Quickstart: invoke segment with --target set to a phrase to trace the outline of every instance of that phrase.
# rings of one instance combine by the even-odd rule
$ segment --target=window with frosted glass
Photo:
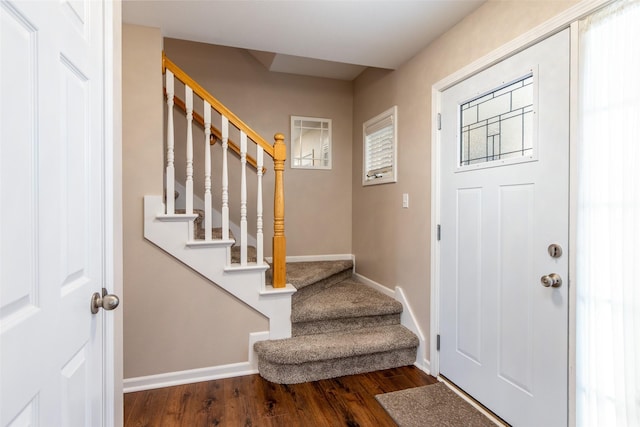
[[[459,166],[465,166],[533,155],[533,124],[534,106],[533,75],[530,74],[515,81],[499,87],[489,92],[474,98],[460,105],[460,147]]]

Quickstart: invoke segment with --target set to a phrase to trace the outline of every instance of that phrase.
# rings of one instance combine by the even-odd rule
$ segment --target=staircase
[[[268,318],[270,339],[255,344],[259,372],[264,378],[277,383],[297,383],[414,364],[419,341],[417,336],[399,324],[403,308],[400,303],[352,279],[353,261],[330,261],[286,263],[286,242],[284,232],[284,196],[283,177],[286,148],[283,134],[276,134],[273,146],[267,142],[163,55],[163,69],[166,79],[167,119],[165,171],[165,194],[144,196],[144,234],[145,238]],[[270,264],[264,260],[262,181],[266,169],[263,165],[263,153],[273,158],[274,192],[272,259]],[[240,157],[240,183],[239,207],[231,204],[229,180],[228,148]],[[193,122],[202,126],[203,134],[199,149],[204,151],[203,189],[193,189],[196,181]],[[212,176],[211,145],[219,141],[222,147],[220,177]],[[182,109],[186,123],[186,138],[176,138],[174,134],[174,108]],[[185,177],[175,177],[175,147],[186,151]],[[247,166],[254,168],[256,185],[248,191]],[[183,206],[176,206],[175,187],[184,188]],[[185,90],[185,102],[175,95],[174,82]],[[221,197],[219,204],[213,202],[213,185],[219,185]],[[250,234],[248,217],[255,214],[255,238]],[[236,145],[230,138],[230,126],[240,142]],[[255,191],[255,203],[248,203],[248,193]],[[248,143],[253,143],[254,158],[248,152]],[[212,119],[220,121],[220,130],[212,125]],[[239,235],[234,236],[229,229],[232,224]],[[255,212],[249,212],[248,205],[255,206]]]
[[[297,290],[292,299],[291,321],[292,325],[292,337],[258,342],[254,345],[258,358],[259,375],[270,381],[283,384],[291,384],[337,377],[414,364],[419,340],[414,334],[400,324],[400,318],[403,308],[399,302],[351,279],[353,266],[351,261],[292,262],[287,264],[288,280]]]

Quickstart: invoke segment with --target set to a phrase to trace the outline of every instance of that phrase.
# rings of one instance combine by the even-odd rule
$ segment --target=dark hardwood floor
[[[339,427],[397,426],[375,399],[374,395],[436,383],[437,379],[412,366],[369,373],[294,385],[280,385],[268,382],[257,375],[252,375],[124,394],[124,427],[158,426],[175,427],[226,426],[232,427],[251,426],[256,427],[269,426]]]

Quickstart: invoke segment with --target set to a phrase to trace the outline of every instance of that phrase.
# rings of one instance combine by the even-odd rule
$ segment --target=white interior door
[[[0,425],[5,426],[97,426],[103,425],[103,310],[93,315],[89,306],[92,294],[101,290],[104,276],[103,249],[104,212],[103,51],[103,3],[94,1],[1,1],[0,5],[1,129],[0,163],[0,244],[0,372],[1,376]]]
[[[569,91],[569,30],[565,30],[447,89],[442,96],[441,167],[440,364],[440,373],[511,424],[518,426],[563,426],[567,424],[568,356],[568,277]],[[544,286],[540,277],[556,273],[563,281],[559,286],[547,286],[555,276],[546,277]],[[548,250],[550,244],[557,244],[564,252],[556,251],[552,256]]]

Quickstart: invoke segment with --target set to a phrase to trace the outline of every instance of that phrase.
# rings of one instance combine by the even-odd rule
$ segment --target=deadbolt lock
[[[557,244],[550,244],[548,247],[548,251],[549,255],[553,258],[559,258],[561,257],[563,252],[561,246]]]

